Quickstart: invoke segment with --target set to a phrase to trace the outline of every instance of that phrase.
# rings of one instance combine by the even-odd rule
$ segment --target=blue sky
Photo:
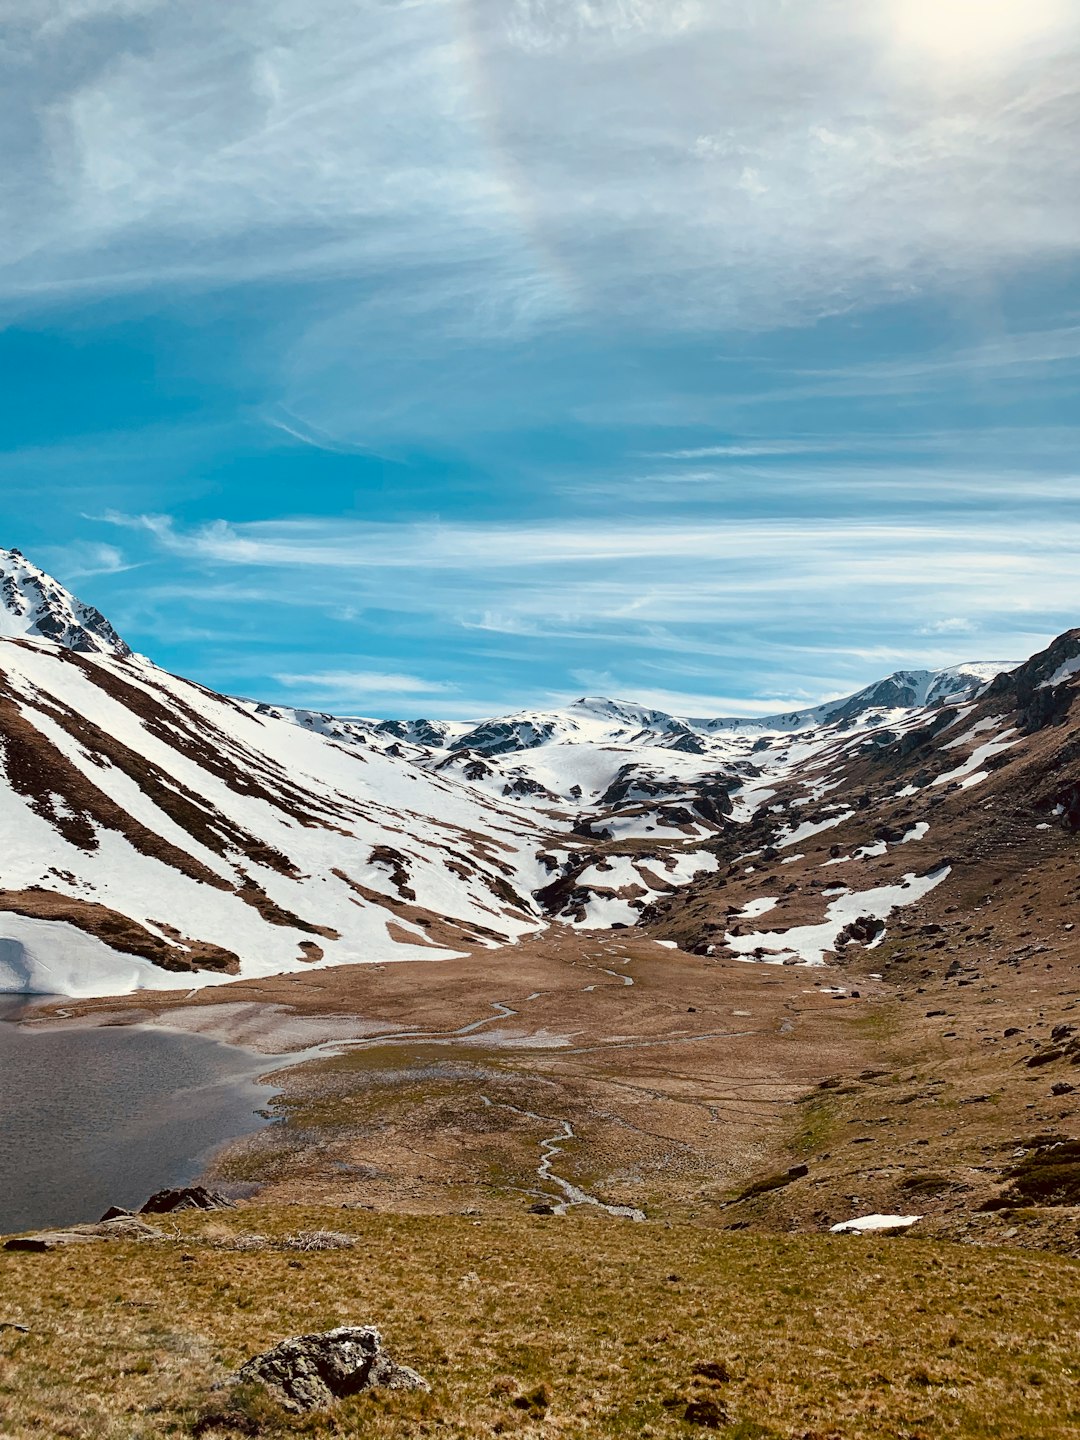
[[[21,0],[0,49],[2,135],[0,543],[18,546],[107,613],[135,646],[170,668],[222,689],[350,713],[470,716],[605,692],[694,714],[751,712],[840,694],[898,667],[1023,656],[1080,618],[1080,9],[1070,0],[300,0],[189,0]]]

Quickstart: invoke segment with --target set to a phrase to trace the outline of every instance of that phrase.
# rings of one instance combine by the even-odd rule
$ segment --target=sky
[[[108,615],[131,645],[172,670],[228,692],[349,714],[472,717],[603,693],[693,715],[762,713],[844,694],[897,668],[1022,658],[1080,619],[1080,12],[1075,0],[232,0],[0,0],[0,545],[16,546]]]

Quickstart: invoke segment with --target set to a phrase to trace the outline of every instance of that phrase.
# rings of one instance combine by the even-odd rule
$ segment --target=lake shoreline
[[[280,1090],[274,1074],[303,1058],[302,1054],[265,1050],[138,1015],[67,1018],[55,1012],[64,996],[0,996],[0,1234],[97,1219],[109,1204],[137,1209],[157,1188],[194,1182],[213,1170],[230,1145],[243,1142],[273,1122],[269,1106]]]

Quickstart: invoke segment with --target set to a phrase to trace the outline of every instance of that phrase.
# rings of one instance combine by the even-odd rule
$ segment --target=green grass
[[[158,1244],[101,1244],[41,1255],[0,1255],[0,1318],[25,1322],[32,1332],[0,1331],[0,1433],[8,1440],[44,1435],[92,1440],[147,1440],[161,1436],[361,1436],[389,1440],[420,1436],[672,1437],[711,1433],[686,1419],[696,1402],[715,1401],[724,1440],[887,1437],[891,1440],[1080,1440],[1080,1288],[1076,1263],[1051,1255],[939,1245],[913,1239],[729,1235],[691,1227],[617,1222],[591,1214],[476,1221],[462,1216],[418,1217],[280,1207],[178,1218],[173,1239]],[[430,1395],[370,1395],[304,1421],[290,1420],[261,1397],[211,1389],[240,1361],[290,1334],[346,1323],[376,1323],[392,1356],[419,1369],[434,1385]],[[256,1231],[269,1236],[322,1227],[350,1230],[359,1240],[355,1249],[310,1253],[226,1248],[233,1231]],[[528,1399],[544,1386],[551,1392],[546,1407]],[[727,1380],[697,1372],[716,1366]]]

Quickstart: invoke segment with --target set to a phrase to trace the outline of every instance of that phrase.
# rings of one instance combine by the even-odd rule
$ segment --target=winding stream
[[[569,1121],[540,1115],[505,1102],[495,1102],[485,1095],[480,1098],[488,1108],[502,1108],[534,1121],[547,1124],[556,1124],[559,1128],[554,1134],[539,1141],[542,1157],[536,1173],[546,1184],[555,1186],[565,1198],[554,1206],[555,1214],[564,1214],[570,1206],[587,1205],[596,1207],[613,1216],[639,1221],[647,1219],[645,1213],[635,1207],[608,1204],[559,1175],[553,1170],[553,1164],[566,1142],[577,1138]]]

